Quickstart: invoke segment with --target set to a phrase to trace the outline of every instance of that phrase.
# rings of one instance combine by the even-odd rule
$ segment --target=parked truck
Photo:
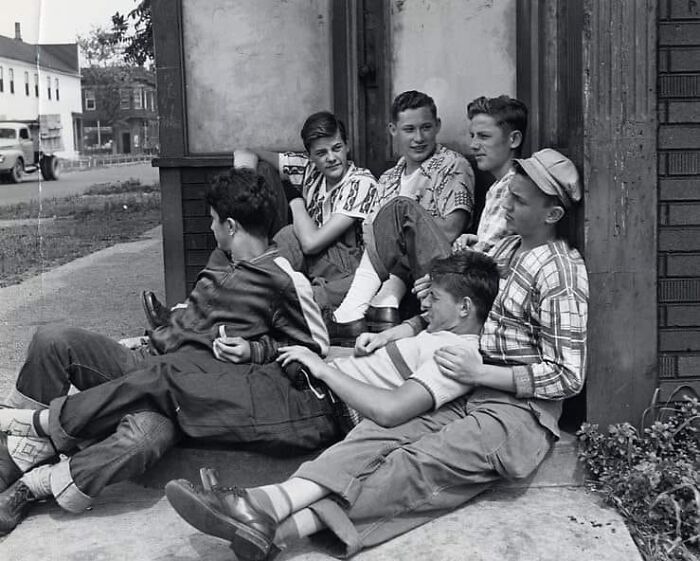
[[[58,180],[60,170],[59,160],[55,153],[63,151],[63,143],[61,134],[60,115],[40,115],[38,120],[22,121],[0,121],[0,173],[14,183],[20,182],[24,174],[39,170],[45,180]]]

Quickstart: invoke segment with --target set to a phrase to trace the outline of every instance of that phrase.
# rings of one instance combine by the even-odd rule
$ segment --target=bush
[[[600,432],[597,425],[584,423],[577,434],[580,443],[579,458],[584,464],[597,490],[603,494],[607,503],[616,507],[626,519],[632,535],[646,561],[684,560],[700,560],[700,448],[697,428],[700,423],[700,400],[686,396],[682,402],[661,409],[652,425],[644,429],[641,433],[629,423],[611,425],[606,435]]]

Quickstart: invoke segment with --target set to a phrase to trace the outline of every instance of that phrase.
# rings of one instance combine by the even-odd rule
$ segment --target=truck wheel
[[[60,173],[59,160],[54,156],[44,156],[40,162],[40,169],[43,179],[49,181],[58,179]]]
[[[22,158],[17,158],[15,163],[11,170],[9,175],[11,182],[16,183],[20,183],[24,172],[24,167]]]

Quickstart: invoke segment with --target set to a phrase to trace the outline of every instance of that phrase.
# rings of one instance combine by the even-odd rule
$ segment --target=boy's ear
[[[235,220],[229,217],[225,221],[229,235],[232,236],[234,235],[240,226],[239,225]]]
[[[395,123],[393,122],[389,122],[388,127],[389,133],[390,133],[392,137],[396,135],[397,131],[397,128]]]
[[[523,136],[521,131],[517,130],[512,130],[509,135],[510,139],[510,146],[511,150],[515,150],[521,146],[523,142]]]
[[[466,296],[461,299],[459,313],[460,317],[466,318],[470,315],[473,308],[473,303],[470,297]]]
[[[549,210],[545,219],[546,224],[554,224],[560,221],[565,215],[565,211],[563,207],[559,205],[553,205]]]

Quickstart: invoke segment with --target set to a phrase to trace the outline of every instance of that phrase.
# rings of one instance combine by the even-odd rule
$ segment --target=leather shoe
[[[346,323],[338,323],[331,317],[326,322],[331,345],[345,347],[354,347],[356,338],[362,333],[368,331],[368,327],[365,318],[363,318]]]
[[[261,561],[272,558],[279,550],[272,543],[278,524],[267,514],[252,504],[245,489],[235,488],[231,489],[223,488],[216,483],[207,490],[196,489],[188,480],[181,479],[169,481],[165,488],[166,495],[171,505],[180,516],[191,525],[202,532],[231,542],[231,547],[239,558],[252,561]]]
[[[12,459],[7,446],[7,434],[0,432],[0,492],[4,491],[14,482],[21,477],[22,472]]]
[[[141,294],[142,302],[145,314],[148,322],[152,329],[155,329],[169,323],[171,313],[169,309],[161,303],[152,291],[143,291]]]
[[[0,536],[8,534],[26,517],[30,504],[34,499],[33,495],[25,483],[21,479],[18,480],[0,494]]]
[[[389,307],[378,307],[370,306],[365,315],[369,331],[373,333],[377,333],[398,325],[401,321],[399,311],[397,308]]]

